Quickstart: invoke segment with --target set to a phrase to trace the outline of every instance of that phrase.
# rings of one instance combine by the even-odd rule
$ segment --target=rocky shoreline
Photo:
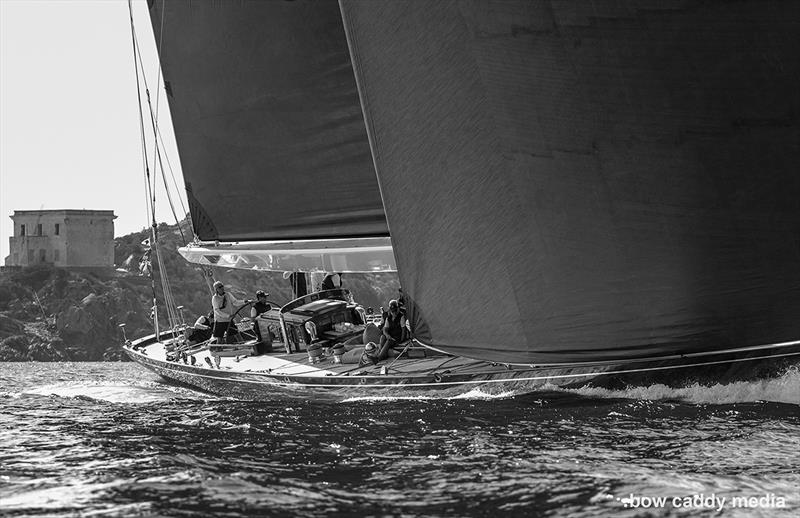
[[[93,269],[67,269],[44,264],[30,267],[0,267],[0,361],[119,361],[128,359],[120,347],[124,340],[120,324],[125,324],[125,334],[131,339],[154,333],[150,314],[154,287],[161,306],[161,287],[149,278],[141,276],[138,267],[150,231],[145,230],[115,239],[115,261],[119,268]],[[169,276],[172,293],[178,304],[183,305],[186,320],[192,323],[198,315],[208,311],[210,293],[203,272],[197,267],[186,262],[176,251],[182,240],[178,226],[161,224],[158,228],[164,265]],[[286,303],[290,297],[289,285],[280,273],[224,270],[214,272],[214,277],[223,281],[238,298],[252,298],[256,288],[270,292],[270,298],[280,303]],[[396,274],[345,275],[345,284],[362,304],[376,308],[395,296],[399,285]],[[157,267],[152,275],[159,277]],[[168,327],[165,320],[161,328]]]
[[[148,306],[149,281],[132,274],[114,271],[75,271],[49,266],[38,266],[20,269],[4,269],[0,274],[0,361],[110,361],[123,359],[120,323],[125,323],[131,332],[145,334],[150,326],[146,312],[141,309]]]

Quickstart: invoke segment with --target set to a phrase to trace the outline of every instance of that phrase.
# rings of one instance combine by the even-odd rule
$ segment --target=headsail
[[[388,237],[388,231],[368,144],[339,9],[337,2],[274,2],[270,1],[206,2],[150,0],[150,12],[161,60],[195,231],[201,240],[238,241]]]
[[[519,363],[586,361],[642,357],[795,340],[800,336],[800,132],[798,128],[800,60],[796,47],[800,4],[774,1],[685,3],[555,2],[445,0],[425,3],[366,0],[340,0],[402,284],[412,304],[416,334],[431,345],[467,356]]]

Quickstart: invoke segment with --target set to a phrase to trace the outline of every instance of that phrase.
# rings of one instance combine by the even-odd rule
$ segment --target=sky
[[[13,227],[10,216],[15,210],[80,209],[115,210],[115,236],[136,232],[149,225],[128,4],[126,0],[0,0],[0,266],[8,253]],[[156,51],[145,0],[133,0],[134,23],[142,53],[151,96],[155,98],[157,71]],[[159,113],[159,125],[178,186],[183,184],[169,113],[162,89]],[[157,221],[175,222],[163,194],[163,182],[159,181],[156,214]],[[152,137],[148,137],[148,156],[152,158]]]

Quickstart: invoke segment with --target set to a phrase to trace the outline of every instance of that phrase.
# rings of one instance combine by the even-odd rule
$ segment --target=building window
[[[54,233],[55,235],[59,235],[60,233],[60,224],[58,223],[55,224]]]
[[[34,262],[34,251],[33,249],[29,249],[28,252],[28,263],[30,264]]]
[[[37,224],[36,229],[36,235],[38,236],[42,236],[43,234],[42,228],[42,224]]]
[[[55,249],[54,252],[54,262],[58,262],[60,259],[60,251],[59,249]],[[56,224],[56,228],[58,228],[58,224]]]
[[[13,256],[13,265],[18,266],[19,266],[19,255],[18,253],[14,253]]]
[[[46,251],[45,249],[41,249],[39,250],[40,256],[40,262],[45,262],[46,260]]]
[[[20,236],[25,236],[25,226],[26,225],[22,224],[20,226]]]

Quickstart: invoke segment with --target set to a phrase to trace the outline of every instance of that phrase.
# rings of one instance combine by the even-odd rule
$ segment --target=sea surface
[[[530,516],[799,516],[800,504],[800,371],[794,366],[781,377],[766,381],[674,389],[661,385],[618,391],[587,388],[492,396],[473,390],[454,398],[308,399],[276,391],[274,401],[257,403],[223,399],[168,384],[133,363],[0,363],[0,516]]]

